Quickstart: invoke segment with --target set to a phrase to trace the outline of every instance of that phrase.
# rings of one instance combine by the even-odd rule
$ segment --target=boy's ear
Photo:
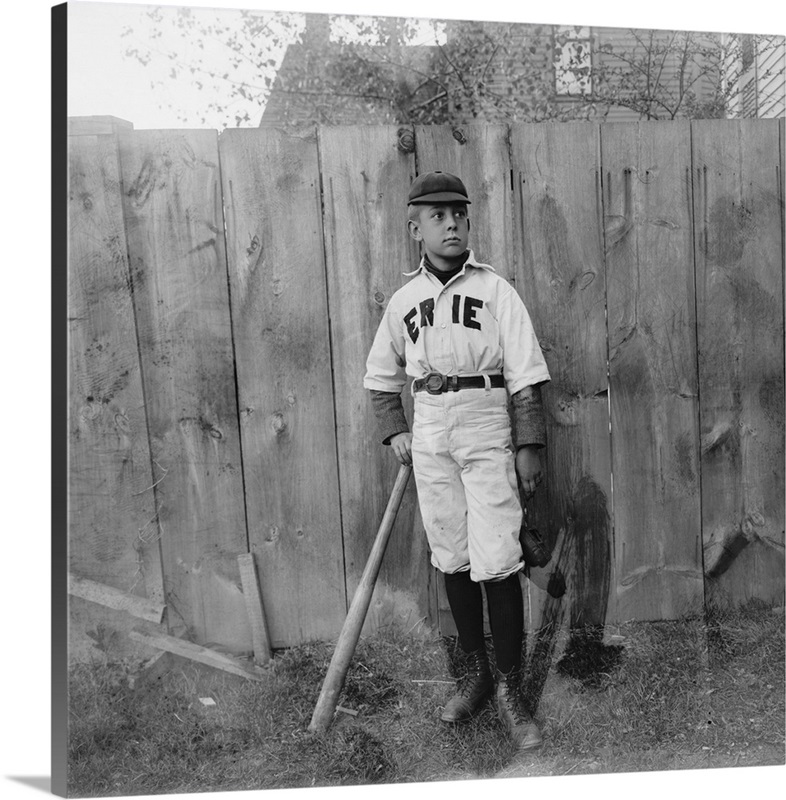
[[[407,225],[410,236],[417,241],[422,241],[422,236],[418,224],[413,220],[408,220]]]

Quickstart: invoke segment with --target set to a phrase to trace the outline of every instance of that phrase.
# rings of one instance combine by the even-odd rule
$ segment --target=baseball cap
[[[467,191],[463,183],[457,176],[441,171],[433,171],[418,176],[412,183],[408,197],[408,204],[420,204],[444,202],[450,202],[471,203],[467,195]]]

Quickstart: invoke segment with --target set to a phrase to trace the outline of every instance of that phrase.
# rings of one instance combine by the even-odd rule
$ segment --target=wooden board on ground
[[[69,138],[69,285],[68,308],[69,330],[69,567],[85,577],[163,603],[162,575],[154,495],[149,489],[153,482],[145,407],[135,329],[116,140],[110,136],[74,136]]]
[[[775,603],[783,603],[784,545],[784,312],[782,187],[783,173],[779,158],[779,122],[775,120],[699,121],[692,123],[695,196],[699,366],[700,385],[703,542],[708,601],[713,604],[739,604],[753,598]]]
[[[614,523],[617,578],[615,589],[615,619],[661,620],[700,613],[703,602],[701,555],[697,534],[700,527],[700,499],[694,279],[692,251],[689,122],[681,121],[631,125],[609,124],[601,127],[605,227],[614,490]]]
[[[285,646],[338,633],[346,611],[341,533],[334,405],[317,146],[314,135],[302,137],[270,129],[227,131],[219,138],[227,219],[228,255],[250,542],[260,574],[264,606],[277,609],[268,619],[273,647]]]
[[[325,210],[325,233],[332,344],[345,561],[348,600],[352,596],[360,578],[400,466],[389,448],[380,444],[368,390],[363,389],[366,358],[389,298],[408,280],[401,274],[417,267],[418,254],[406,231],[406,200],[414,169],[414,157],[398,150],[396,128],[384,126],[322,128],[319,135]],[[406,626],[415,624],[429,610],[429,576],[427,546],[415,514],[415,486],[412,480],[399,511],[372,600],[365,629],[370,630],[395,622]],[[411,399],[404,390],[405,409],[411,414]]]
[[[128,678],[128,686],[133,691],[141,691],[156,685],[162,681],[164,677],[172,668],[174,660],[172,654],[163,650],[156,653],[145,661],[140,667],[129,673]]]
[[[173,636],[158,632],[137,629],[130,631],[129,636],[134,642],[165,651],[173,654],[237,676],[257,681],[262,681],[266,673],[263,669],[252,666],[230,656]]]
[[[68,594],[81,598],[158,624],[162,623],[165,605],[141,597],[121,591],[113,587],[98,583],[69,573],[68,580]]]
[[[563,125],[520,125],[511,128],[511,160],[516,191],[515,204],[517,222],[514,241],[520,259],[515,285],[530,313],[553,380],[542,389],[547,416],[548,447],[543,457],[547,480],[528,508],[528,522],[546,536],[552,547],[561,539],[561,555],[558,566],[569,580],[568,594],[557,603],[531,582],[528,587],[530,624],[535,628],[556,624],[549,616],[568,608],[573,626],[604,623],[613,583],[609,430],[606,363],[605,279],[599,204],[598,126],[567,123]]]
[[[247,546],[227,279],[223,219],[216,132],[183,130],[123,132],[119,137],[130,265],[136,311],[152,453],[156,465],[155,494],[164,555],[169,623],[187,626],[199,642],[213,642],[241,650],[249,649],[250,639],[236,558]]]
[[[245,599],[252,636],[253,651],[256,663],[263,664],[270,660],[271,656],[270,638],[259,584],[258,574],[253,554],[249,553],[238,556],[238,560],[243,591]]]

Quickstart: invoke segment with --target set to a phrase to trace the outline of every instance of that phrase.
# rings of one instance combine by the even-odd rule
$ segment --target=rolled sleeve
[[[399,433],[408,432],[409,428],[406,418],[400,394],[371,390],[372,405],[377,422],[379,436],[383,444],[388,445],[392,437]]]
[[[528,386],[511,397],[513,440],[516,448],[527,446],[545,447],[547,442],[545,415],[540,386]]]

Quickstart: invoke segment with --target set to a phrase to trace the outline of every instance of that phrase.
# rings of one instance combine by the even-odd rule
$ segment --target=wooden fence
[[[492,125],[416,128],[412,149],[389,126],[325,128],[301,137],[270,129],[140,131],[110,117],[70,120],[69,275],[70,381],[70,573],[165,606],[169,626],[197,641],[247,651],[251,638],[237,563],[239,553],[254,554],[273,646],[336,636],[368,554],[398,466],[376,439],[372,410],[362,383],[366,354],[385,305],[419,255],[405,233],[405,196],[415,173],[437,168],[461,174],[471,193],[472,246],[521,293],[532,315],[554,380],[545,391],[549,430],[546,489],[529,511],[530,521],[548,533],[569,584],[565,599],[572,624],[672,618],[701,612],[706,603],[784,602],[784,361],[783,120]],[[413,489],[410,485],[386,556],[367,626],[452,623],[430,562]],[[526,593],[530,623],[537,626],[547,595],[529,583]]]

